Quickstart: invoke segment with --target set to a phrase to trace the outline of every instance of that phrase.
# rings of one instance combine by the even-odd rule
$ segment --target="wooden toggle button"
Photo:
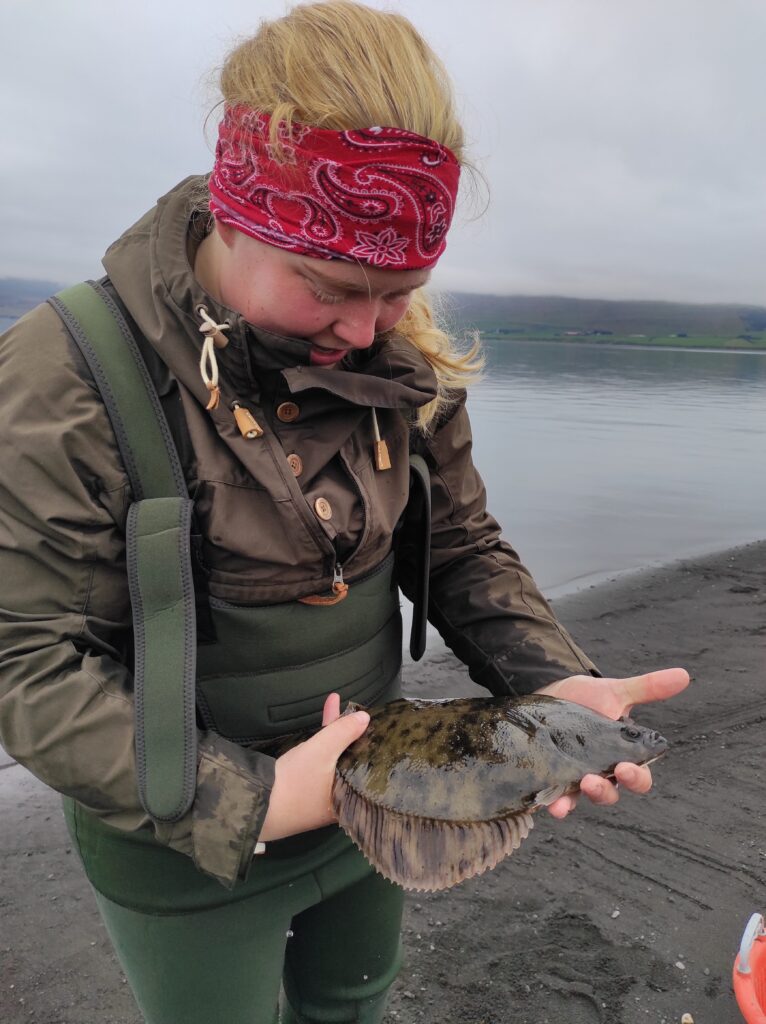
[[[327,499],[320,497],[315,500],[314,505],[315,512],[320,519],[327,521],[331,519],[332,515],[332,507]]]
[[[276,408],[276,414],[279,420],[285,423],[290,423],[295,421],[300,415],[300,410],[297,404],[290,402],[283,402]]]

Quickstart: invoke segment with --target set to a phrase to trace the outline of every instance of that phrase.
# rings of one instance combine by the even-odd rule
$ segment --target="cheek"
[[[381,312],[378,317],[376,324],[376,332],[383,333],[395,327],[406,314],[410,304],[409,300],[404,299],[395,303],[388,304]]]
[[[279,278],[271,279],[265,275],[260,275],[257,287],[250,287],[246,280],[238,281],[236,291],[237,303],[230,303],[248,322],[278,334],[301,337],[312,334],[323,327],[328,318],[324,308],[318,306],[302,287],[294,285]]]

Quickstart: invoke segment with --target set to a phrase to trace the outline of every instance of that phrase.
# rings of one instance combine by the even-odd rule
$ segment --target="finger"
[[[580,791],[590,800],[595,804],[605,806],[615,804],[619,798],[619,795],[615,786],[606,779],[598,775],[590,774],[583,777],[580,783]]]
[[[548,812],[554,817],[560,819],[564,818],[575,809],[577,801],[576,796],[568,795],[559,798],[552,803],[547,808]]]
[[[631,677],[620,680],[622,693],[624,698],[627,710],[635,704],[667,699],[683,691],[689,685],[689,676],[687,671],[682,668],[671,668],[650,672],[639,676]]]
[[[652,777],[650,769],[646,766],[640,766],[627,762],[618,764],[615,768],[614,773],[616,780],[627,789],[635,793],[646,793],[652,788]]]
[[[351,714],[342,715],[319,732],[310,741],[323,753],[334,760],[352,743],[361,736],[367,727],[370,717],[367,711],[358,711]]]
[[[340,715],[340,696],[336,693],[332,693],[327,696],[324,705],[322,719],[322,727],[326,726],[337,719]]]

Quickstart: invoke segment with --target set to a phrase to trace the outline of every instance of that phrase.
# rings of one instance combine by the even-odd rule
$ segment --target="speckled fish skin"
[[[471,698],[433,701],[400,699],[372,710],[369,728],[340,758],[337,769],[348,784],[378,804],[401,812],[455,821],[486,820],[534,805],[537,792],[559,786],[574,787],[586,773],[608,773],[620,760],[640,764],[659,756],[667,748],[666,740],[650,730],[612,720],[575,703],[541,695],[518,698]]]
[[[668,743],[656,732],[626,721],[615,721],[580,705],[542,694],[518,698],[471,698],[433,701],[401,699],[370,710],[371,720],[366,732],[339,757],[333,799],[339,821],[379,871],[404,887],[429,890],[445,888],[490,868],[516,848],[532,828],[531,812],[565,793],[575,792],[584,774],[610,775],[618,762],[647,763],[664,754]]]

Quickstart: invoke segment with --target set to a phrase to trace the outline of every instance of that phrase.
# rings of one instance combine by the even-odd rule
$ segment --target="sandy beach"
[[[614,809],[582,806],[564,822],[539,813],[534,831],[518,852],[491,872],[444,893],[410,897],[405,920],[405,965],[391,1000],[388,1021],[409,1024],[676,1024],[689,1012],[696,1024],[742,1024],[729,983],[732,965],[748,915],[766,909],[766,839],[761,828],[764,787],[761,739],[766,710],[766,541],[694,561],[684,561],[594,587],[556,602],[557,613],[605,674],[619,676],[678,664],[689,669],[693,686],[672,701],[639,709],[636,720],[660,730],[671,742],[670,752],[656,767],[654,792],[644,797],[625,796]],[[141,1024],[65,832],[56,796],[0,753],[0,1019],[5,1024]],[[481,694],[449,652],[435,644],[421,664],[405,667],[406,692],[420,696]]]

